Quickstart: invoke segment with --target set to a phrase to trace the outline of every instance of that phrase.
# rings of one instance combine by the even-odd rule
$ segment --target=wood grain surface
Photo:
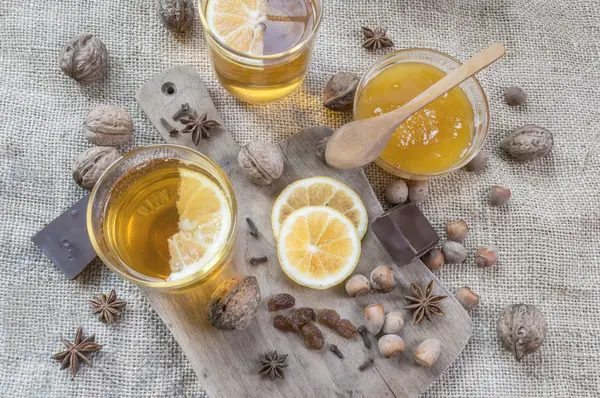
[[[394,266],[398,287],[389,294],[372,294],[356,299],[347,296],[342,285],[323,291],[301,287],[288,279],[279,267],[270,222],[270,214],[274,201],[283,188],[296,179],[318,175],[326,175],[341,180],[353,188],[364,201],[370,220],[374,220],[383,210],[361,169],[339,171],[328,167],[315,156],[315,145],[332,130],[322,127],[310,128],[278,144],[285,158],[284,176],[271,186],[261,187],[249,183],[237,167],[238,145],[224,127],[214,132],[209,140],[202,140],[197,148],[188,134],[171,137],[160,122],[161,116],[174,123],[171,118],[182,103],[189,103],[191,107],[223,124],[203,83],[193,67],[178,66],[155,75],[139,90],[136,97],[145,113],[167,142],[191,147],[207,155],[219,163],[230,177],[238,199],[238,232],[232,265],[220,276],[219,281],[231,275],[253,275],[258,278],[263,299],[256,321],[246,330],[226,332],[213,328],[206,319],[206,300],[215,283],[184,293],[165,293],[144,289],[144,294],[171,331],[192,365],[202,385],[211,397],[415,397],[424,391],[460,354],[471,334],[471,318],[430,271],[419,260],[401,268]],[[296,297],[296,306],[334,309],[358,326],[362,323],[363,308],[370,303],[382,303],[387,311],[397,310],[405,312],[407,321],[400,334],[407,344],[402,356],[393,360],[384,359],[377,350],[376,340],[371,336],[373,347],[367,350],[360,339],[346,340],[320,324],[327,342],[336,344],[345,356],[343,361],[327,350],[313,351],[306,349],[300,336],[278,331],[272,327],[273,314],[267,310],[266,299],[273,294],[287,292]],[[410,283],[427,284],[432,278],[436,283],[435,294],[450,296],[441,305],[447,316],[436,318],[433,323],[425,321],[413,327],[402,296],[410,293]],[[363,239],[361,259],[356,271],[368,276],[371,270],[380,264],[393,265],[393,261],[370,230]],[[269,380],[258,376],[260,355],[273,350],[289,354],[285,380]],[[430,370],[416,366],[412,358],[417,345],[426,338],[436,338],[442,341],[442,351],[438,361]],[[260,232],[258,239],[250,235],[245,220],[249,216],[256,222]],[[269,259],[267,263],[255,266],[249,264],[247,258],[265,254]],[[375,365],[363,372],[356,370],[369,355],[375,359]],[[161,89],[166,82],[175,85],[175,92],[171,95]]]

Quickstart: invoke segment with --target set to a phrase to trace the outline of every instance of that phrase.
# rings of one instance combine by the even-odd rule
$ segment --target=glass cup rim
[[[117,166],[125,160],[139,154],[150,150],[163,149],[170,149],[181,150],[201,158],[217,170],[222,171],[225,184],[222,188],[228,192],[230,196],[232,215],[232,223],[228,234],[228,238],[223,247],[210,263],[208,268],[211,270],[215,267],[217,261],[222,255],[224,250],[230,250],[234,240],[237,223],[237,202],[234,189],[228,176],[219,164],[205,155],[195,150],[185,146],[174,144],[151,144],[145,146],[139,147],[127,152],[109,166],[102,174],[94,186],[90,194],[86,215],[87,231],[94,250],[103,263],[120,277],[141,286],[145,287],[161,289],[169,289],[178,288],[190,285],[204,278],[208,274],[200,272],[194,273],[184,278],[172,281],[164,281],[156,282],[133,277],[123,272],[116,266],[113,263],[100,248],[96,237],[92,228],[92,208],[97,196],[102,183]]]
[[[481,84],[475,75],[467,80],[473,79],[478,90],[482,95],[485,107],[486,121],[481,130],[481,134],[484,138],[475,146],[470,155],[465,157],[451,167],[446,170],[427,174],[419,173],[415,173],[403,170],[391,165],[378,157],[375,161],[376,164],[392,174],[391,170],[396,170],[410,179],[423,180],[447,174],[457,170],[465,165],[469,162],[478,154],[482,147],[489,130],[490,117],[488,98]],[[374,75],[373,73],[383,64],[408,53],[430,53],[447,59],[453,62],[458,66],[462,65],[462,62],[456,58],[443,52],[434,49],[418,47],[397,50],[378,59],[372,64],[368,68],[362,76],[358,84],[358,88],[353,100],[353,119],[355,120],[357,114],[359,99],[367,83]]]
[[[214,34],[208,25],[204,11],[199,8],[198,10],[200,19],[204,32],[209,35],[211,39],[217,43],[224,49],[238,57],[255,61],[276,60],[298,52],[304,47],[309,44],[317,32],[321,24],[324,7],[323,0],[309,0],[312,1],[319,2],[320,10],[318,14],[317,19],[309,35],[296,45],[284,52],[270,55],[253,55],[242,52],[233,48],[226,44]]]

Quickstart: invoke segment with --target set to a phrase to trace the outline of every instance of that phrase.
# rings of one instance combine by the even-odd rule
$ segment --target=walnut
[[[524,104],[527,98],[526,94],[521,87],[516,85],[512,85],[505,90],[504,96],[506,103],[511,106],[518,106]]]
[[[500,148],[518,160],[525,161],[533,161],[549,154],[553,147],[553,136],[551,132],[539,126],[531,124],[527,124],[515,130],[506,137],[500,144]]]
[[[248,327],[254,319],[258,310],[261,297],[260,290],[257,279],[253,276],[231,278],[225,281],[218,286],[213,293],[208,303],[208,319],[212,325],[219,329],[226,330],[244,329]]]
[[[191,28],[193,24],[195,16],[194,1],[190,0],[157,0],[157,12],[160,20],[165,27],[172,31],[181,33],[185,32]]]
[[[104,146],[116,146],[130,141],[132,137],[133,125],[130,115],[124,110],[116,107],[104,105],[100,105],[91,110],[86,117],[84,124],[85,128],[84,135],[93,144]]]
[[[359,76],[355,73],[341,72],[331,77],[324,91],[323,97],[323,103],[325,107],[337,111],[342,111],[351,110],[353,105],[355,93],[360,80]]]
[[[283,174],[284,165],[283,158],[280,151],[275,145],[260,141],[254,141],[242,147],[238,155],[238,161],[239,165],[244,172],[247,178],[253,183],[259,185],[269,185]]]
[[[112,147],[96,146],[88,149],[79,155],[75,160],[72,167],[73,178],[79,186],[85,189],[92,189],[104,171],[115,161],[120,157],[119,151]]]
[[[99,81],[104,78],[108,65],[108,52],[103,42],[98,38],[90,34],[86,34],[77,37],[63,47],[60,52],[59,57],[59,66],[63,73],[81,83],[86,84]]]
[[[535,306],[523,304],[514,304],[505,308],[500,315],[497,326],[497,334],[505,349],[513,353],[519,362],[524,356],[532,353],[538,350],[543,343],[547,333],[547,323],[541,311]]]

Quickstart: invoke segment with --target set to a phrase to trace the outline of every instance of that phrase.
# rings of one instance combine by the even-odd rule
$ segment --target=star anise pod
[[[415,284],[411,284],[412,296],[404,296],[411,304],[405,307],[405,308],[413,311],[413,324],[418,324],[425,316],[430,322],[432,315],[444,316],[445,314],[439,306],[440,302],[444,300],[448,296],[437,296],[433,294],[434,281],[432,280],[427,286],[424,291]]]
[[[77,374],[81,361],[82,361],[91,367],[92,363],[91,360],[85,355],[99,351],[102,347],[102,345],[95,343],[95,337],[93,334],[83,339],[83,332],[81,327],[78,327],[74,339],[73,344],[64,338],[61,338],[61,342],[67,347],[67,350],[54,354],[52,358],[61,362],[61,369],[69,367],[73,377]]]
[[[117,296],[114,288],[107,297],[104,293],[101,293],[98,299],[94,299],[90,301],[92,305],[92,312],[95,314],[99,314],[99,320],[105,323],[112,323],[115,317],[119,315],[121,310],[126,306],[126,302],[117,300]]]
[[[195,145],[198,145],[201,137],[206,139],[210,138],[209,130],[216,127],[220,127],[220,123],[214,120],[208,119],[206,112],[199,117],[195,114],[190,117],[184,117],[179,120],[186,125],[184,129],[180,133],[192,133],[192,139]]]
[[[260,359],[262,366],[258,374],[265,376],[269,376],[271,380],[276,377],[284,379],[284,374],[283,369],[288,366],[287,361],[288,355],[278,355],[276,351],[273,351],[271,354],[267,353]]]
[[[363,45],[364,48],[373,49],[378,49],[386,47],[391,47],[395,44],[387,37],[387,33],[386,29],[381,28],[377,28],[373,29],[366,27],[362,27],[363,34],[365,38]]]

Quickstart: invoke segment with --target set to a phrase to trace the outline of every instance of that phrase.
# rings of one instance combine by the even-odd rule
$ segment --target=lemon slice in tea
[[[364,236],[367,230],[368,222],[368,218],[365,206],[357,193],[348,186],[341,182],[332,178],[319,176],[304,179],[296,181],[288,186],[279,196],[276,200],[272,212],[271,219],[274,236],[277,239],[282,224],[287,217],[294,211],[307,206],[327,206],[339,211],[347,217],[354,224],[360,239]]]
[[[222,189],[213,181],[201,173],[181,168],[179,169],[181,180],[176,205],[179,217],[178,231],[168,239],[168,245],[170,257],[169,263],[172,272],[168,280],[177,280],[199,271],[213,259],[227,242],[232,223],[232,217],[228,201]]]

